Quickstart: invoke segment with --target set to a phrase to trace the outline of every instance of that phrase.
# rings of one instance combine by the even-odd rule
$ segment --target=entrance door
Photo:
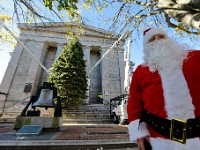
[[[100,98],[99,100],[98,94],[100,94],[102,90],[102,84],[101,71],[100,67],[101,69],[101,64],[100,64],[91,72],[90,76],[90,80],[89,97],[89,104],[99,104],[100,102]],[[94,50],[92,49],[90,53],[90,67],[92,68],[100,58],[100,55],[99,50]]]

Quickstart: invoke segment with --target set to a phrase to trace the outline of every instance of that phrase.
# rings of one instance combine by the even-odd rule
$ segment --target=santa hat
[[[165,31],[161,28],[157,27],[158,28],[150,28],[146,30],[143,32],[144,38],[144,44],[148,43],[150,38],[154,35],[159,34],[161,34],[167,37],[167,35]]]

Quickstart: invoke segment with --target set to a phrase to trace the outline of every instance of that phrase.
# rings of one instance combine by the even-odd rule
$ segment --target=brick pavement
[[[17,148],[22,150],[27,148],[23,146],[29,147],[29,150],[33,150],[37,147],[38,150],[42,149],[43,150],[44,146],[50,150],[55,149],[59,146],[59,150],[66,150],[71,149],[69,150],[74,150],[78,149],[82,150],[97,150],[97,148],[102,147],[105,149],[116,148],[133,148],[137,146],[129,142],[129,139],[126,126],[112,125],[65,125],[61,126],[60,131],[48,131],[50,132],[44,131],[39,136],[34,135],[30,136],[16,136],[15,133],[16,131],[12,129],[12,125],[4,125],[0,124],[0,149],[5,150],[3,149],[10,150],[14,150]]]
[[[108,139],[128,139],[127,127],[125,126],[120,126],[116,125],[112,126],[106,126],[92,125],[88,126],[78,125],[63,125],[62,127],[61,125],[60,131],[54,132],[51,131],[52,134],[50,135],[54,134],[53,140],[89,140]],[[12,125],[1,125],[0,128],[0,137],[4,135],[5,134],[10,135],[15,133],[16,132],[12,129]],[[46,134],[50,134],[50,132],[44,132],[41,136]],[[49,138],[52,139],[52,137]]]
[[[12,131],[12,127],[0,127],[0,134],[2,134],[7,133]]]
[[[90,126],[62,126],[61,128],[61,132],[59,133],[55,139],[62,140],[97,140],[114,139],[128,139],[127,128],[127,127],[118,126],[112,127],[113,126],[108,127]]]

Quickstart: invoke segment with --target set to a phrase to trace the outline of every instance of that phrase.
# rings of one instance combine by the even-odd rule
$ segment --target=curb
[[[133,148],[137,147],[137,145],[133,143],[131,143],[127,140],[97,140],[99,141],[95,140],[68,140],[70,141],[64,140],[49,140],[31,141],[21,141],[23,140],[13,141],[8,140],[6,141],[0,141],[0,149],[3,150],[28,150],[26,149],[32,150],[36,150],[34,149],[40,150],[44,150],[48,149],[49,150],[53,150],[57,149],[58,150],[93,150],[102,149],[121,148]]]

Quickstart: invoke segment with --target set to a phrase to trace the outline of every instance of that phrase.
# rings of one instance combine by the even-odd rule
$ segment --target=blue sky
[[[105,20],[111,17],[116,11],[118,6],[116,6],[106,10],[105,12],[98,13],[93,9],[89,10],[83,9],[82,12],[83,17],[87,18],[86,24],[90,25],[104,29],[108,30],[110,26],[109,22],[106,23]],[[142,60],[143,55],[142,51],[143,47],[142,42],[143,44],[142,30],[143,32],[142,28],[138,30],[140,31],[138,32],[133,32],[131,47],[131,61],[132,61],[136,64],[134,68],[139,64],[142,63],[143,58]],[[165,28],[169,36],[172,37],[180,43],[184,44],[188,44],[189,47],[196,49],[200,49],[200,37],[196,37],[192,41],[188,35],[184,35],[181,37],[174,33],[174,29]],[[0,45],[0,69],[1,67],[0,74],[0,83],[1,81],[3,76],[10,58],[9,52],[13,50],[7,45],[5,43],[4,45]],[[12,12],[12,7],[13,9],[12,3],[9,3],[9,5],[4,4],[3,2],[3,5],[1,0],[0,5],[6,7],[9,12]],[[15,34],[17,34],[17,30],[15,30]],[[153,27],[154,25],[155,24],[150,25]],[[8,0],[11,1],[13,0]]]
[[[89,22],[88,20],[87,24],[94,25],[94,26],[108,30],[110,26],[110,22],[106,23],[103,21],[105,20],[112,17],[116,12],[116,11],[119,6],[117,5],[116,5],[111,8],[105,10],[105,12],[98,13],[92,9],[88,12],[87,10],[83,9],[82,13],[83,17],[88,18]],[[139,32],[135,31],[133,32],[131,46],[131,62],[132,60],[135,64],[134,70],[140,63],[144,62],[143,61],[143,31],[148,28],[150,27],[154,27],[157,25],[153,24],[148,24],[148,27],[144,25],[141,25],[139,29]],[[169,37],[171,37],[180,43],[186,45],[192,49],[200,49],[200,36],[193,36],[193,38],[192,40],[192,36],[188,36],[188,34],[184,34],[181,36],[174,32],[174,30],[176,29],[172,28],[165,27],[165,31],[166,31]],[[135,8],[133,9],[137,9],[139,8]],[[151,22],[151,20],[148,21]],[[133,29],[128,29],[131,30]]]
[[[9,52],[7,51],[6,46],[2,47],[4,46],[0,45],[0,83],[2,79],[7,67],[8,62],[10,58]]]

